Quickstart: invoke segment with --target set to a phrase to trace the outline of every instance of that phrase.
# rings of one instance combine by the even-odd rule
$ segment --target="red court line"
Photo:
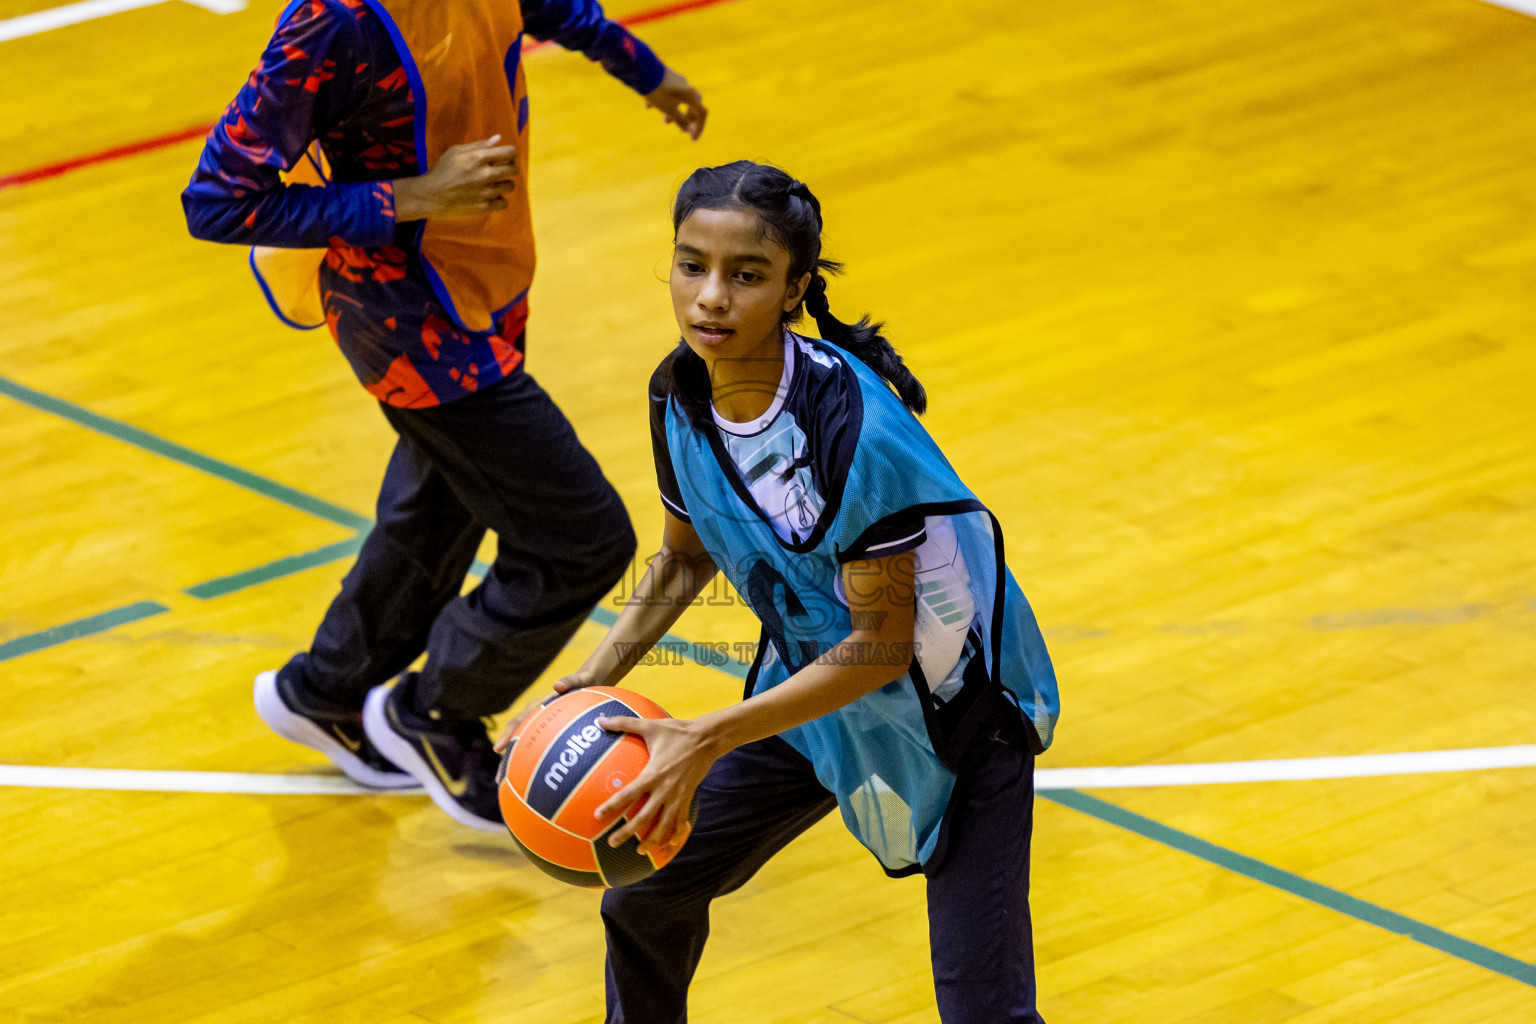
[[[709,7],[727,1],[725,0],[682,0],[676,2],[659,6],[618,19],[619,23],[629,27],[663,19],[675,15]]]
[[[112,161],[121,158],[155,150],[196,138],[204,138],[213,126],[209,123],[74,158],[53,164],[0,176],[0,190],[58,176],[78,168]]]
[[[206,136],[216,122],[209,122],[166,134],[26,170],[0,175],[0,191],[59,176],[74,170],[152,151]],[[680,14],[717,5],[729,0],[682,0],[652,8],[618,19],[619,23],[630,27],[660,20]],[[541,49],[549,43],[536,42],[526,46],[527,50]]]

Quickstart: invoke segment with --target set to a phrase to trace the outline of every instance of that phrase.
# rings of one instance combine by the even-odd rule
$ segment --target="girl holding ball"
[[[829,310],[827,278],[840,267],[821,256],[821,205],[808,187],[775,167],[741,161],[691,174],[676,196],[670,290],[682,340],[651,377],[652,436],[665,519],[659,554],[602,644],[556,691],[619,682],[720,571],[762,622],[762,636],[742,701],[691,720],[607,718],[603,727],[644,737],[649,766],[598,810],[603,815],[627,808],[630,820],[609,839],[677,853],[661,871],[603,896],[609,1022],[664,1024],[685,1021],[687,991],[708,934],[710,901],[743,885],[772,855],[834,808],[891,876],[922,873],[926,881],[933,972],[940,1016],[948,1024],[1038,1024],[1028,895],[1034,759],[1049,743],[1059,708],[1054,673],[1032,611],[1005,565],[1001,526],[956,475],[919,420],[927,394],[874,323],[843,323]],[[808,312],[821,338],[790,329]]]

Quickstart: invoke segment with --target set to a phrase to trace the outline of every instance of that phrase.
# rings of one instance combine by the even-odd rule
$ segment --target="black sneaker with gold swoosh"
[[[403,771],[377,751],[364,732],[360,709],[328,700],[310,692],[288,665],[283,670],[262,672],[255,679],[254,698],[257,714],[279,736],[323,753],[354,781],[371,788],[386,789],[410,788],[419,785],[415,777]]]
[[[414,708],[415,673],[406,673],[393,687],[379,686],[370,690],[364,706],[363,725],[369,739],[389,759],[416,778],[438,806],[458,822],[484,831],[505,831],[499,807],[496,776],[500,762],[482,719],[448,721],[435,711],[420,715]]]

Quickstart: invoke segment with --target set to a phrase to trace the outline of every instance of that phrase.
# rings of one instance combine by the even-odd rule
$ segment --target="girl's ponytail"
[[[826,273],[835,272],[838,267],[830,261],[818,260],[818,265],[805,296],[805,309],[812,316],[823,338],[860,359],[891,385],[906,407],[915,414],[922,415],[927,409],[926,391],[888,340],[880,333],[885,324],[873,322],[867,314],[854,324],[845,323],[832,314],[828,305]]]

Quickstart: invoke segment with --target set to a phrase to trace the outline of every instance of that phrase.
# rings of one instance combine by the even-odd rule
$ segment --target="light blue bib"
[[[962,483],[925,429],[871,369],[831,344],[813,339],[813,345],[851,370],[858,382],[848,443],[855,446],[845,478],[832,481],[816,527],[797,545],[782,540],[752,501],[713,427],[698,431],[674,398],[667,406],[666,427],[669,455],[692,523],[710,556],[763,623],[757,659],[747,679],[747,696],[777,685],[849,636],[853,623],[841,593],[842,552],[854,550],[861,534],[888,517],[909,510],[928,518],[943,517],[952,527],[969,583],[973,622],[987,679],[1001,685],[1031,724],[1038,751],[1049,745],[1059,708],[1054,671],[1031,608],[1004,564],[1002,536],[995,518]],[[937,850],[955,776],[941,755],[945,744],[935,731],[933,684],[914,667],[886,686],[834,712],[783,733],[783,738],[811,761],[822,784],[836,796],[847,827],[894,874],[916,870]]]

